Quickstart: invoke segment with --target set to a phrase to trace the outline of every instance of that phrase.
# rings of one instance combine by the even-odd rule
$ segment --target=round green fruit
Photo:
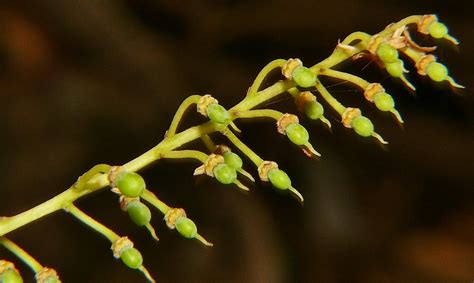
[[[207,114],[210,120],[215,123],[222,124],[229,122],[230,118],[230,116],[228,112],[224,107],[219,104],[215,103],[208,105],[207,110]]]
[[[122,195],[133,198],[141,196],[146,186],[144,179],[138,174],[133,172],[123,172],[117,176],[115,180],[115,184],[120,191]]]
[[[292,142],[297,145],[302,145],[306,144],[309,140],[309,136],[308,132],[301,124],[297,123],[292,123],[287,126],[285,130],[286,134],[290,140]]]
[[[279,189],[284,190],[289,189],[291,186],[291,181],[289,177],[284,171],[279,169],[273,168],[268,171],[267,175],[269,180],[272,184],[275,187]]]
[[[351,125],[352,127],[358,135],[365,137],[371,136],[374,130],[374,127],[371,121],[366,117],[362,116],[358,116],[353,119]]]
[[[378,46],[378,47],[376,51],[377,56],[385,63],[393,63],[397,61],[398,57],[398,52],[394,47],[387,43],[383,43]]]
[[[295,69],[292,74],[292,77],[296,84],[301,87],[306,88],[314,86],[316,82],[317,78],[315,73],[308,68],[303,66],[300,66]]]
[[[448,29],[446,25],[442,23],[438,22],[432,22],[434,23],[430,24],[428,30],[430,34],[433,38],[439,39],[445,37],[448,33]]]
[[[426,70],[426,72],[430,78],[434,81],[439,82],[443,81],[447,78],[448,74],[448,72],[447,68],[443,64],[436,62],[431,62],[428,66]]]
[[[144,226],[148,224],[150,222],[151,218],[151,212],[149,208],[144,204],[141,202],[137,200],[132,200],[134,201],[129,202],[127,206],[127,212],[129,216],[134,223],[139,226]]]
[[[324,113],[324,109],[322,105],[319,102],[315,101],[309,101],[311,102],[307,102],[304,106],[305,113],[309,119],[316,120],[322,117]]]
[[[236,180],[237,176],[236,170],[232,168],[228,165],[224,163],[215,166],[213,170],[214,177],[221,183],[224,184],[230,184],[234,182]]]
[[[393,109],[395,105],[395,103],[392,97],[388,94],[384,92],[382,92],[375,94],[374,97],[373,96],[374,102],[377,108],[382,111],[389,111]]]
[[[175,225],[178,232],[184,237],[190,239],[190,238],[194,238],[197,234],[197,228],[194,222],[190,219],[186,217],[180,217],[175,221]]]
[[[125,265],[132,269],[137,269],[141,267],[143,262],[143,259],[141,253],[136,249],[132,247],[127,247],[129,248],[125,248],[121,251],[120,256],[121,259]]]
[[[228,166],[235,170],[239,170],[242,167],[243,163],[242,159],[236,154],[232,152],[228,151],[223,154],[223,155],[225,162]]]
[[[0,282],[3,283],[23,283],[23,280],[19,273],[14,270],[15,269],[8,268],[7,269],[3,271],[0,275]]]

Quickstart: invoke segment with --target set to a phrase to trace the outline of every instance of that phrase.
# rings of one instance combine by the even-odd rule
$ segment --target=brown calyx
[[[298,111],[303,112],[304,112],[304,110],[306,103],[313,101],[316,101],[316,96],[314,95],[309,91],[302,91],[295,99],[295,103],[298,110]]]
[[[301,60],[297,58],[291,58],[287,60],[287,61],[282,67],[281,71],[283,76],[288,79],[292,79],[292,75],[294,70],[299,67],[303,66],[303,64]]]
[[[381,84],[379,83],[371,83],[365,90],[364,92],[364,96],[368,101],[373,102],[373,98],[375,94],[383,92],[385,92],[385,90]]]
[[[175,225],[176,220],[181,217],[186,217],[186,213],[184,209],[180,208],[172,208],[165,214],[164,219],[165,221],[167,226],[171,229],[175,229],[176,226]]]
[[[213,171],[215,167],[217,165],[225,162],[223,157],[222,155],[214,154],[210,154],[206,160],[202,165],[195,169],[193,176],[205,174],[211,177],[215,177]]]
[[[0,274],[9,269],[11,269],[19,273],[19,271],[15,268],[14,264],[8,261],[4,260],[0,260]]]
[[[207,117],[207,107],[211,104],[217,104],[218,102],[218,100],[213,97],[209,94],[205,94],[207,95],[202,96],[198,102],[197,105],[197,112],[201,114],[206,117]]]
[[[420,33],[425,34],[429,34],[429,27],[432,23],[437,21],[437,19],[436,15],[431,14],[429,15],[423,15],[422,17],[417,24],[417,28]]]
[[[350,128],[352,127],[351,124],[354,118],[361,116],[361,112],[360,109],[356,108],[352,108],[348,107],[342,115],[342,122],[345,127]]]
[[[415,63],[415,66],[417,70],[418,74],[425,76],[427,75],[426,70],[429,64],[436,61],[436,57],[434,55],[428,54],[429,55],[425,55],[419,60]]]
[[[285,133],[286,127],[290,124],[295,123],[299,123],[299,120],[297,116],[292,114],[286,113],[281,118],[277,120],[277,131],[281,134],[287,134]]]
[[[35,278],[36,278],[36,282],[39,283],[50,282],[51,279],[55,279],[59,281],[60,283],[59,277],[54,269],[46,267],[43,267],[40,271],[36,273]]]
[[[119,199],[119,201],[120,207],[122,211],[127,211],[127,208],[129,204],[133,201],[138,201],[141,199],[138,197],[132,198],[121,195]]]
[[[222,155],[227,152],[231,152],[231,150],[228,146],[224,145],[217,145],[215,148],[213,153],[217,155]]]
[[[127,248],[131,248],[135,245],[134,244],[128,237],[124,236],[113,242],[111,248],[113,252],[114,257],[116,258],[120,258],[120,255],[123,249]]]
[[[276,162],[272,161],[263,161],[258,167],[258,172],[259,176],[262,181],[269,181],[268,176],[268,172],[272,169],[278,169],[278,165]]]

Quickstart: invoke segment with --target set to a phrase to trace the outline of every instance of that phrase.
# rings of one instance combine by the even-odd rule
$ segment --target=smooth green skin
[[[281,190],[285,190],[290,188],[291,186],[291,181],[288,175],[283,171],[275,168],[268,171],[268,179],[269,179],[273,186]]]
[[[292,74],[292,77],[296,84],[301,87],[306,88],[314,86],[316,82],[317,78],[315,73],[308,68],[303,66],[300,66],[295,69]]]
[[[442,23],[438,22],[434,22],[429,26],[428,30],[430,34],[433,38],[435,38],[439,39],[444,37],[448,34],[448,30],[447,26]]]
[[[365,137],[371,136],[374,130],[374,127],[371,121],[366,117],[362,116],[358,116],[353,119],[351,125],[352,127],[358,135]]]
[[[134,223],[139,226],[144,226],[148,224],[150,222],[151,218],[151,212],[149,208],[144,204],[137,200],[135,200],[130,202],[127,206],[127,211],[129,216]]]
[[[60,280],[55,277],[50,277],[43,281],[43,283],[57,283],[61,282]]]
[[[389,111],[393,109],[395,105],[395,103],[392,97],[388,94],[384,92],[382,92],[374,95],[373,100],[374,98],[374,102],[377,108],[382,111]]]
[[[207,110],[207,114],[210,120],[213,122],[220,124],[224,124],[230,121],[230,116],[227,110],[222,106],[216,103],[208,105]]]
[[[243,166],[243,162],[241,158],[236,154],[232,152],[228,151],[223,154],[224,160],[226,164],[230,167],[235,170],[239,170]]]
[[[393,77],[401,77],[403,73],[403,62],[399,59],[392,63],[386,63],[385,66],[388,73]]]
[[[236,180],[237,176],[236,170],[232,168],[228,165],[224,163],[225,164],[220,164],[216,165],[213,171],[214,175],[214,176],[220,183],[225,184],[230,184],[234,182]]]
[[[15,270],[11,269],[6,269],[8,270],[3,271],[0,276],[0,283],[23,283],[23,279],[22,278]]]
[[[306,144],[309,140],[309,134],[307,130],[301,125],[298,123],[292,123],[287,126],[285,130],[286,134],[290,141],[297,145],[302,145]]]
[[[178,217],[180,218],[176,219],[175,224],[177,231],[184,237],[189,239],[194,238],[197,234],[197,228],[194,222],[190,219],[186,217]]]
[[[125,265],[132,269],[137,269],[141,267],[143,262],[143,259],[141,254],[137,249],[130,247],[129,248],[125,248],[121,251],[120,256],[121,259]]]
[[[133,198],[141,196],[146,186],[144,179],[138,174],[133,172],[125,172],[118,175],[115,181],[115,183],[122,195]]]
[[[448,72],[447,67],[442,64],[437,62],[433,62],[429,64],[426,70],[426,72],[430,78],[434,81],[439,82],[443,81],[447,78],[448,74]]]
[[[323,107],[319,102],[315,101],[309,101],[311,102],[307,102],[304,107],[305,113],[309,119],[316,120],[322,117],[324,113],[324,109]]]
[[[387,43],[383,43],[381,44],[380,44],[376,51],[377,56],[385,63],[393,63],[397,61],[398,57],[398,52],[394,47]]]

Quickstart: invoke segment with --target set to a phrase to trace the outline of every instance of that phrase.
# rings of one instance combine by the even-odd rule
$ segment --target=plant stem
[[[14,254],[26,264],[36,273],[37,273],[43,269],[43,267],[40,263],[24,250],[14,242],[3,236],[1,237],[0,238],[0,244],[4,246],[7,249]]]

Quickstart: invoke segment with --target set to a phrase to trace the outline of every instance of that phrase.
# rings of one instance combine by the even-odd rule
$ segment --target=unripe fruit
[[[228,151],[223,154],[223,155],[225,163],[226,164],[230,167],[235,170],[239,170],[242,167],[243,163],[242,159],[236,154],[232,152]]]
[[[377,108],[382,111],[388,111],[393,109],[395,105],[395,103],[392,97],[388,94],[384,92],[382,92],[375,94],[374,97],[373,96],[374,102]]]
[[[431,36],[438,39],[445,37],[448,33],[448,29],[446,25],[442,23],[438,22],[434,22],[430,24],[428,30]]]
[[[295,69],[292,74],[292,77],[296,84],[301,87],[306,88],[310,87],[315,85],[317,78],[315,73],[308,68],[303,66],[300,66]]]
[[[228,112],[224,107],[219,104],[215,103],[208,105],[207,110],[207,114],[210,120],[215,123],[222,124],[229,122],[230,118],[230,116]]]
[[[431,62],[427,67],[426,72],[430,78],[434,81],[439,82],[444,81],[447,77],[448,76],[448,72],[447,68],[443,64],[436,62]]]
[[[398,58],[398,52],[394,47],[387,43],[381,43],[378,47],[376,51],[377,56],[385,63],[395,63]]]
[[[115,180],[115,184],[120,191],[122,195],[129,197],[139,197],[143,192],[146,186],[144,179],[138,174],[133,172],[123,172],[117,176]]]
[[[9,268],[5,270],[0,274],[0,282],[3,283],[23,283],[23,279],[22,278],[14,269]]]
[[[176,219],[175,224],[177,231],[184,237],[189,239],[195,237],[197,233],[197,228],[194,222],[190,219],[186,217],[178,217],[180,218]]]
[[[141,202],[137,200],[132,200],[134,201],[129,202],[127,206],[127,212],[129,216],[134,223],[139,226],[144,226],[148,224],[150,222],[151,218],[151,212],[149,208],[144,204]]]
[[[225,184],[230,184],[234,182],[236,180],[237,176],[236,170],[232,168],[228,165],[224,163],[223,164],[219,164],[214,167],[213,172],[214,176],[220,183]]]
[[[123,249],[120,254],[120,257],[124,264],[130,268],[134,269],[138,269],[142,266],[143,260],[141,253],[136,249],[132,247],[128,247]]]
[[[309,139],[309,135],[307,130],[301,125],[298,123],[292,123],[287,126],[285,130],[286,134],[290,140],[292,142],[297,145],[303,145],[307,143]]]
[[[324,109],[322,105],[319,102],[315,101],[308,101],[304,106],[305,113],[309,119],[316,120],[322,117],[324,113]]]
[[[268,178],[274,187],[283,190],[289,189],[291,186],[291,181],[288,175],[283,171],[279,169],[275,168],[274,168],[270,170],[269,170],[267,174]]]
[[[374,127],[371,121],[366,117],[362,116],[357,116],[359,117],[355,117],[352,121],[351,126],[355,131],[358,135],[365,137],[371,136],[374,130]]]
[[[403,62],[399,59],[392,63],[386,63],[385,66],[388,73],[393,77],[397,77],[397,78],[402,76],[404,71]]]

